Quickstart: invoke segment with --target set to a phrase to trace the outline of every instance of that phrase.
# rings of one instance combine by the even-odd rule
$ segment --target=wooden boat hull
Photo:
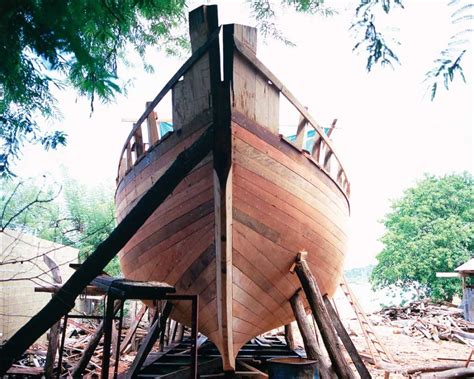
[[[178,293],[199,294],[199,331],[211,339],[222,354],[225,368],[232,369],[239,348],[252,337],[295,320],[288,300],[300,287],[297,277],[289,271],[297,253],[303,250],[308,252],[308,262],[317,279],[321,291],[332,296],[339,282],[347,243],[346,226],[349,215],[349,205],[347,195],[338,183],[305,152],[293,146],[268,126],[274,116],[267,114],[264,121],[248,113],[249,105],[241,106],[235,98],[230,107],[220,106],[221,115],[214,107],[205,106],[190,116],[174,114],[174,120],[180,119],[181,127],[154,145],[120,179],[116,194],[117,217],[119,221],[131,210],[136,202],[170,165],[181,151],[185,150],[208,128],[215,128],[215,145],[212,151],[178,186],[165,202],[152,215],[119,255],[123,274],[130,279],[163,281],[175,286]],[[189,325],[191,312],[188,304],[175,304],[171,318]],[[229,73],[235,94],[239,95],[239,86],[248,84],[242,81],[243,70]],[[202,64],[192,68],[201,70],[208,65],[211,79],[207,89],[212,95],[212,50]],[[181,88],[173,88],[175,112],[179,113],[179,93],[186,92],[186,76]],[[232,63],[235,67],[243,63],[233,54]],[[220,92],[220,101],[227,99]]]

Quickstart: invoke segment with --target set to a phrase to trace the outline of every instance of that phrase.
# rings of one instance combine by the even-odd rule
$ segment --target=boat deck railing
[[[255,53],[248,48],[238,40],[234,38],[235,51],[241,56],[271,85],[285,98],[300,115],[300,120],[294,127],[294,137],[291,141],[281,135],[281,138],[304,153],[306,157],[328,175],[339,187],[346,196],[350,196],[350,183],[341,161],[331,141],[322,128],[315,120],[308,111],[269,69],[256,57]],[[194,52],[191,56],[172,77],[155,98],[152,102],[148,103],[145,111],[133,126],[127,138],[120,154],[118,170],[117,184],[150,149],[168,136],[171,133],[161,126],[156,117],[155,108],[180,80],[207,52],[212,43],[218,38],[220,29],[217,29],[209,38],[206,43]],[[308,147],[307,132],[308,127],[315,131],[313,142]],[[172,120],[168,125],[168,130],[172,124]]]

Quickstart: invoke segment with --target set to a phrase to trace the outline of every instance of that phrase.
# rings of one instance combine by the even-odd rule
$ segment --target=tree
[[[0,3],[0,111],[0,137],[3,141],[3,152],[0,156],[0,171],[10,175],[10,159],[17,156],[24,142],[40,143],[47,149],[66,143],[66,136],[62,131],[42,132],[37,120],[41,116],[46,118],[57,117],[59,113],[55,106],[56,102],[51,91],[51,87],[63,88],[69,84],[81,94],[90,98],[92,109],[95,97],[105,102],[124,89],[118,80],[117,66],[119,59],[123,59],[125,50],[133,48],[143,58],[148,45],[163,46],[166,50],[184,44],[184,38],[173,34],[176,25],[184,19],[185,0],[92,0],[33,0],[13,1],[7,0]],[[144,68],[151,69],[146,63]]]
[[[113,195],[113,186],[102,185],[90,188],[67,176],[63,179],[63,187],[43,176],[40,180],[34,178],[15,181],[2,180],[2,190],[0,194],[0,233],[7,229],[13,229],[55,242],[79,249],[81,259],[85,259],[112,231],[115,226]],[[120,275],[119,260],[115,259],[106,269],[112,275]]]
[[[450,300],[455,293],[460,293],[460,281],[456,279],[436,278],[436,272],[452,272],[456,267],[470,259],[474,253],[474,177],[467,172],[460,175],[455,174],[438,177],[427,175],[414,186],[405,191],[402,198],[394,201],[391,206],[391,212],[386,215],[383,221],[386,231],[381,240],[385,246],[377,256],[378,262],[372,273],[371,282],[375,288],[393,287],[403,291],[415,290],[420,296],[427,296],[441,300]]]

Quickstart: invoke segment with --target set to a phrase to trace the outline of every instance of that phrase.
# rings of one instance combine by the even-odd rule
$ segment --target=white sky
[[[447,1],[405,0],[405,10],[393,11],[388,18],[381,18],[380,26],[402,44],[394,47],[403,64],[394,70],[377,68],[369,74],[365,71],[365,57],[353,53],[354,39],[348,30],[353,16],[354,4],[328,1],[328,5],[337,4],[338,15],[327,18],[316,16],[305,16],[286,11],[279,20],[281,28],[298,47],[287,47],[275,41],[259,41],[258,56],[296,96],[322,125],[328,125],[334,118],[338,118],[338,129],[332,137],[348,171],[352,191],[351,202],[352,209],[350,246],[346,262],[347,269],[375,262],[374,257],[382,249],[378,239],[384,231],[378,222],[389,209],[389,200],[400,196],[404,188],[412,184],[426,172],[439,175],[466,170],[473,172],[473,118],[472,55],[466,56],[463,66],[467,77],[467,85],[457,79],[448,93],[441,87],[433,103],[425,93],[427,87],[423,81],[425,72],[432,68],[432,62],[446,45],[453,30],[449,19],[452,9],[446,6]],[[155,66],[155,74],[144,74],[140,65],[121,71],[135,78],[134,87],[129,90],[127,97],[119,97],[115,103],[105,105],[97,103],[91,118],[87,100],[78,98],[71,90],[58,95],[60,109],[65,117],[53,126],[65,130],[69,136],[68,146],[55,152],[45,153],[38,148],[25,149],[23,159],[16,168],[17,174],[24,176],[50,172],[60,178],[59,165],[65,166],[70,175],[88,183],[115,179],[119,153],[132,124],[121,122],[121,118],[137,119],[143,111],[145,102],[153,99],[166,82],[185,60],[154,53],[150,60]],[[220,23],[238,23],[251,24],[248,6],[242,1],[219,1]],[[159,111],[160,115],[169,116],[166,111]],[[200,4],[192,2],[190,8]]]

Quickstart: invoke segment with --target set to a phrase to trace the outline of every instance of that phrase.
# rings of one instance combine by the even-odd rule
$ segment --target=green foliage
[[[113,195],[113,186],[102,185],[90,188],[69,177],[65,177],[63,187],[49,181],[45,176],[39,180],[31,179],[20,181],[1,179],[0,204],[0,232],[7,228],[19,230],[42,238],[78,248],[82,260],[95,249],[112,231],[115,226]],[[117,257],[107,267],[106,271],[112,275],[121,275]]]
[[[147,46],[159,46],[168,51],[186,43],[182,37],[173,34],[174,27],[183,19],[184,0],[44,0],[24,0],[20,1],[2,1],[0,5],[0,104],[0,136],[3,151],[0,155],[0,174],[11,175],[10,162],[13,157],[17,157],[20,149],[26,142],[39,143],[50,149],[65,143],[66,135],[59,131],[48,134],[41,131],[37,121],[39,116],[47,118],[58,117],[59,113],[55,107],[56,101],[50,92],[52,85],[60,88],[71,84],[79,93],[90,98],[92,110],[94,100],[108,101],[123,88],[118,81],[117,65],[126,50],[133,49],[144,58]]]
[[[426,176],[413,187],[406,190],[402,198],[393,202],[391,211],[383,221],[386,231],[382,239],[385,248],[377,255],[378,263],[374,269],[371,278],[374,288],[394,287],[404,291],[413,290],[421,296],[428,296],[438,300],[450,300],[454,294],[460,292],[460,281],[443,278],[436,278],[436,272],[451,272],[458,266],[471,258],[474,252],[474,178],[468,172],[461,175],[449,175],[441,177]]]
[[[365,47],[367,54],[367,60],[366,69],[370,72],[375,65],[379,63],[383,66],[389,65],[393,68],[393,63],[400,63],[399,58],[389,46],[381,32],[377,29],[374,9],[379,5],[385,13],[389,13],[394,6],[403,7],[401,0],[387,0],[362,0],[356,10],[356,19],[351,28],[358,35],[360,40],[356,44],[353,49],[355,51]]]
[[[438,90],[440,80],[444,85],[445,89],[449,91],[449,86],[454,80],[455,74],[459,74],[463,81],[466,82],[462,65],[462,60],[468,50],[472,48],[472,42],[469,38],[473,31],[472,27],[474,3],[461,2],[458,0],[452,0],[448,4],[453,7],[456,6],[456,10],[451,15],[452,23],[458,25],[459,29],[451,37],[445,49],[441,51],[440,56],[434,62],[434,67],[426,73],[425,80],[428,84],[428,89],[431,93],[431,100],[434,100]]]

